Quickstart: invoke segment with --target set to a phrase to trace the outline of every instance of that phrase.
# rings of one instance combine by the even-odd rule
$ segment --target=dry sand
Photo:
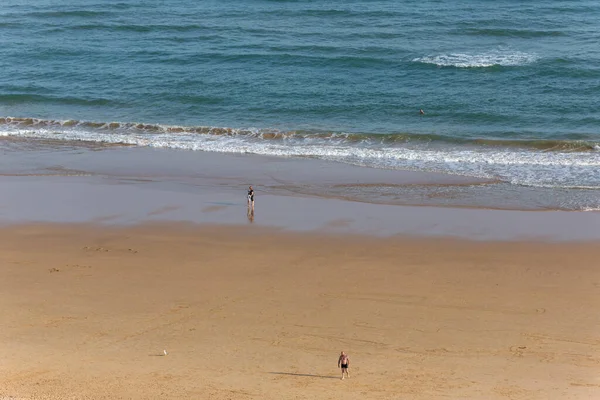
[[[0,228],[0,399],[339,399],[600,399],[600,275],[597,243],[490,243],[431,239],[335,237],[242,228],[197,227],[172,224],[123,228],[112,227],[35,225]],[[340,350],[348,352],[351,358],[350,379],[341,382],[336,364]]]

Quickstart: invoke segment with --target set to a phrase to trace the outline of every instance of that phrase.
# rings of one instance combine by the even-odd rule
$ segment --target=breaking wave
[[[484,53],[451,53],[415,58],[411,61],[426,64],[433,64],[439,67],[472,68],[484,68],[497,66],[506,67],[522,66],[533,63],[539,59],[536,55],[517,51],[509,52],[498,50]]]
[[[99,122],[72,120],[51,120],[32,118],[0,117],[0,131],[3,127],[18,130],[55,129],[54,134],[63,136],[76,130],[84,136],[111,132],[124,134],[130,136],[137,134],[200,134],[216,136],[222,136],[243,137],[276,141],[293,140],[309,141],[319,139],[325,141],[352,144],[392,145],[406,143],[418,144],[433,143],[490,147],[531,149],[549,151],[588,152],[600,150],[600,143],[589,140],[529,139],[498,139],[466,138],[435,134],[403,133],[380,134],[368,133],[351,133],[324,131],[312,131],[296,130],[286,131],[274,129],[237,128],[205,126],[181,126],[157,124],[117,122]],[[122,139],[128,141],[129,139],[118,136],[113,137]],[[70,140],[79,140],[73,136]],[[24,136],[30,134],[23,132]],[[14,136],[18,135],[13,131]]]
[[[0,136],[16,138],[87,142],[231,153],[245,153],[271,156],[315,158],[374,168],[431,171],[493,179],[526,186],[568,188],[591,190],[600,189],[600,144],[585,140],[504,140],[457,138],[448,136],[400,133],[392,134],[369,134],[309,131],[282,131],[274,129],[239,129],[223,127],[196,127],[138,123],[100,122],[0,117]]]

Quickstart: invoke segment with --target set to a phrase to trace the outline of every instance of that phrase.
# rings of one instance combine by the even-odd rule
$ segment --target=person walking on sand
[[[349,377],[349,373],[348,370],[350,362],[350,360],[347,354],[343,351],[342,351],[339,357],[338,362],[338,368],[342,367],[341,368],[342,374],[341,378],[343,381],[344,377],[344,373],[346,373],[346,377],[350,378]]]
[[[247,197],[248,207],[254,210],[254,191],[252,187],[250,185],[247,193]]]

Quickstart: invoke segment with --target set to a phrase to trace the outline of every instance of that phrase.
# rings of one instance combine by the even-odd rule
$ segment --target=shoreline
[[[339,395],[341,389],[347,399],[383,399],[403,397],[417,400],[451,398],[502,400],[592,399],[600,393],[597,371],[600,366],[599,318],[590,306],[598,302],[597,243],[544,243],[482,242],[454,239],[357,236],[293,232],[279,230],[169,223],[130,226],[30,224],[0,228],[0,274],[0,340],[7,345],[0,363],[0,396],[23,400],[85,397],[97,399],[148,398],[275,399],[298,396],[325,400]],[[351,354],[351,379],[340,382],[335,363],[341,349]]]
[[[240,153],[227,153],[143,147],[109,146],[105,144],[74,141],[18,139],[0,137],[0,150],[3,154],[0,164],[0,176],[87,176],[114,179],[141,179],[185,183],[198,186],[208,184],[220,186],[230,182],[259,185],[271,194],[341,199],[350,201],[386,205],[486,209],[521,211],[598,211],[596,190],[579,188],[541,187],[514,184],[498,179],[482,178],[457,174],[403,169],[372,168],[334,160],[300,157],[282,157]]]
[[[381,204],[377,200],[385,200],[387,193],[372,193],[386,187],[402,196],[422,198],[423,192],[409,193],[414,189],[448,188],[458,190],[487,186],[489,181],[441,174],[362,168],[326,161],[134,148],[91,149],[86,147],[60,146],[56,148],[39,147],[37,141],[31,148],[5,152],[0,160],[0,187],[4,188],[0,201],[0,225],[53,222],[76,223],[100,223],[110,225],[129,225],[147,222],[186,222],[212,225],[269,227],[301,232],[324,232],[378,236],[452,237],[480,240],[592,241],[600,239],[600,212],[547,211],[542,212],[503,210],[468,207],[432,206],[423,202],[417,206]],[[246,207],[245,195],[248,185],[253,185],[257,196],[255,214],[249,218]],[[370,201],[362,201],[365,195]]]

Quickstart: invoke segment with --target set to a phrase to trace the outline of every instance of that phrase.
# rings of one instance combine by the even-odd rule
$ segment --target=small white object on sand
[[[168,354],[166,350],[163,350],[164,355],[166,356]]]

